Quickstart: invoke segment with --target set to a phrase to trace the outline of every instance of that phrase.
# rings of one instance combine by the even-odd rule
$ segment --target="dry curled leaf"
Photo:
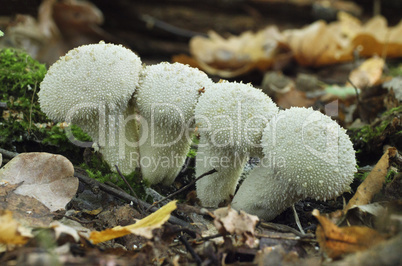
[[[350,73],[349,78],[353,85],[359,88],[364,88],[369,87],[380,84],[384,66],[386,65],[384,59],[378,57],[374,57],[364,61],[358,68],[354,70]]]
[[[297,62],[304,66],[319,66],[343,62],[352,60],[354,51],[358,52],[360,56],[370,57],[376,55],[386,57],[398,57],[402,56],[402,22],[393,27],[388,27],[386,19],[380,16],[374,17],[363,25],[359,20],[343,12],[339,12],[338,16],[338,20],[329,24],[323,21],[318,21],[301,29],[297,29],[287,30],[283,32],[284,39],[291,49]]]
[[[358,226],[343,227],[341,228],[332,223],[328,218],[320,215],[319,211],[315,209],[312,214],[317,218],[320,224],[317,226],[316,235],[320,246],[327,255],[331,258],[336,258],[346,254],[365,250],[385,240],[385,238],[375,230],[368,227]]]
[[[242,237],[242,241],[252,248],[255,242],[254,230],[255,232],[255,227],[259,220],[260,219],[256,216],[248,214],[243,211],[237,211],[229,207],[226,207],[215,210],[213,214],[215,215],[214,224],[218,231],[222,234],[230,233],[231,234],[235,234]]]
[[[70,201],[75,194],[78,188],[79,181],[74,175],[74,168],[71,162],[63,156],[46,153],[34,152],[32,153],[23,153],[14,158],[5,165],[0,171],[0,180],[14,184],[24,182],[15,191],[16,194],[28,196],[32,197],[41,202],[52,211],[64,209],[65,205]]]
[[[197,36],[192,38],[190,42],[190,50],[197,63],[202,69],[210,74],[217,75],[227,78],[234,77],[248,72],[255,69],[266,70],[273,64],[279,54],[284,54],[288,50],[286,45],[282,41],[282,36],[276,27],[272,26],[254,33],[250,31],[245,32],[239,36],[232,36],[226,39],[222,37],[215,32],[211,31],[208,38]]]
[[[343,62],[353,60],[353,50],[350,46],[348,41],[341,33],[341,26],[337,24],[328,24],[323,21],[318,21],[301,29],[291,30],[287,30],[283,32],[284,37],[287,43],[290,47],[294,55],[295,60],[301,65],[306,66],[319,66],[331,64],[338,62]]]
[[[365,205],[369,203],[375,194],[379,192],[382,188],[388,171],[389,163],[390,158],[394,157],[397,152],[396,148],[391,148],[386,149],[387,150],[366,178],[359,186],[355,194],[345,207],[344,210],[345,212],[354,206]]]
[[[170,218],[170,214],[177,208],[176,201],[172,201],[164,206],[162,208],[146,217],[138,221],[134,224],[122,227],[123,226],[117,226],[113,228],[107,229],[103,231],[93,231],[90,235],[90,239],[94,245],[95,244],[113,239],[124,236],[129,234],[133,234],[144,237],[150,239],[153,237],[152,230],[159,228]]]

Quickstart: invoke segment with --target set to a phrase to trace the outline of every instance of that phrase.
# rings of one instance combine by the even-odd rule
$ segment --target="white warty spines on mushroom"
[[[107,44],[101,42],[97,44],[84,45],[71,50],[51,66],[40,86],[39,99],[42,111],[47,114],[49,118],[60,121],[72,122],[82,128],[100,148],[105,160],[113,167],[116,163],[123,173],[131,173],[136,167],[130,159],[130,153],[138,153],[138,147],[134,147],[133,131],[137,130],[134,119],[134,108],[130,100],[139,82],[139,77],[142,67],[140,58],[130,50],[120,45]]]
[[[165,62],[159,64],[147,66],[143,72],[140,85],[135,94],[136,103],[139,113],[147,121],[147,126],[145,129],[145,124],[141,124],[141,137],[146,140],[140,145],[141,165],[142,177],[153,184],[162,182],[165,186],[171,184],[179,173],[184,163],[191,144],[194,128],[194,110],[199,97],[203,91],[213,84],[205,73],[197,69],[178,63],[172,64]]]
[[[294,203],[307,197],[322,200],[335,198],[344,192],[349,191],[356,169],[355,150],[345,130],[329,117],[317,111],[311,109],[293,107],[280,113],[268,123],[263,133],[262,141],[264,156],[259,166],[254,169],[240,187],[233,200],[232,207],[238,210],[242,209],[249,213],[257,215],[261,218],[271,220]]]
[[[204,206],[216,207],[220,203],[228,200],[235,190],[239,177],[246,162],[249,157],[262,157],[262,149],[260,143],[263,129],[269,120],[278,113],[278,108],[268,96],[258,89],[249,84],[227,82],[223,81],[215,84],[208,88],[200,98],[195,110],[198,130],[200,134],[200,142],[196,159],[196,177],[214,168],[219,172],[204,177],[196,183],[198,197]]]

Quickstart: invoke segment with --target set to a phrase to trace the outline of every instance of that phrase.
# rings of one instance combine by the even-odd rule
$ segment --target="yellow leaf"
[[[17,221],[12,218],[12,212],[8,210],[5,210],[0,213],[0,243],[4,244],[15,245],[21,245],[26,243],[31,237],[29,234],[23,235],[21,232],[24,228],[20,226],[20,225]]]
[[[172,201],[164,206],[162,208],[146,217],[138,221],[134,224],[122,227],[123,226],[116,226],[116,227],[99,232],[100,231],[95,231],[91,232],[90,239],[94,245],[95,244],[113,239],[124,236],[129,234],[133,234],[144,237],[149,239],[153,237],[152,232],[153,230],[161,227],[170,217],[171,212],[176,209],[176,201]]]
[[[377,57],[372,57],[372,58],[365,60],[358,68],[354,70],[350,73],[349,78],[354,86],[358,88],[364,88],[373,86],[381,83],[381,78],[385,64],[384,59]]]

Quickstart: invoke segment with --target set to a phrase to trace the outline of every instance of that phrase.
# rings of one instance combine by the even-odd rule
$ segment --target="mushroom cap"
[[[113,111],[120,112],[127,108],[127,105],[133,94],[139,82],[139,75],[142,68],[140,58],[130,50],[120,45],[106,44],[102,41],[97,44],[84,45],[71,50],[51,66],[40,86],[39,97],[41,108],[51,119],[62,121],[68,118],[74,118],[74,121],[84,120],[89,116],[97,115],[100,104],[104,104],[109,111]]]
[[[194,116],[194,109],[203,88],[209,86],[213,83],[204,72],[186,65],[179,63],[169,64],[171,63],[163,62],[158,64],[145,67],[143,71],[143,76],[140,84],[135,94],[136,103],[140,114],[148,118],[153,117],[154,121],[159,124],[173,124],[181,126]]]
[[[293,107],[280,113],[270,121],[264,130],[262,139],[263,151],[265,156],[261,163],[265,166],[273,167],[274,178],[283,180],[284,190],[294,189],[298,195],[304,198],[308,197],[325,200],[336,197],[342,193],[349,190],[349,186],[353,180],[356,169],[355,151],[345,129],[342,128],[334,121],[330,117],[312,109]],[[279,197],[282,192],[278,192]]]
[[[223,81],[214,84],[207,89],[200,98],[195,111],[197,123],[200,133],[205,135],[210,144],[218,148],[231,150],[232,152],[250,153],[250,156],[262,156],[260,144],[263,129],[270,119],[278,113],[278,108],[274,102],[265,94],[260,90],[255,88],[250,84]]]

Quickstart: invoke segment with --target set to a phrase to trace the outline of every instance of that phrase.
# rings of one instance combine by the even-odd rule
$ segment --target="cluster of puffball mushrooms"
[[[76,124],[93,139],[94,148],[100,152],[113,170],[116,164],[122,173],[128,174],[140,168],[143,179],[152,184],[171,185],[181,170],[191,145],[194,134],[198,133],[200,137],[196,159],[196,177],[213,169],[217,171],[198,180],[196,184],[197,195],[204,207],[216,207],[223,202],[229,203],[234,194],[231,205],[234,209],[242,210],[268,220],[274,218],[292,204],[307,197],[324,200],[334,198],[348,190],[356,170],[355,152],[345,130],[329,117],[311,109],[293,108],[281,111],[267,95],[249,84],[223,81],[215,83],[202,71],[179,63],[162,63],[144,67],[136,54],[120,45],[101,43],[81,46],[70,51],[51,66],[40,86],[39,97],[41,108],[51,119]],[[252,157],[260,157],[260,162],[249,174],[235,194],[239,178],[247,162]],[[86,144],[70,138],[78,145]]]

